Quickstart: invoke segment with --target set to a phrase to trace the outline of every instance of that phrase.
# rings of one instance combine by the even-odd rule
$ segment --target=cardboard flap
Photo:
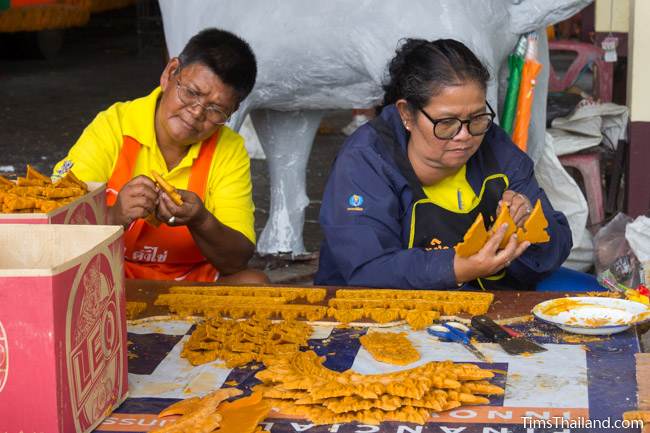
[[[42,225],[6,224],[0,226],[0,244],[2,248],[0,252],[0,276],[21,276],[50,275],[59,272],[80,261],[85,255],[92,254],[94,249],[101,244],[108,244],[121,236],[123,232],[122,226],[62,225]]]

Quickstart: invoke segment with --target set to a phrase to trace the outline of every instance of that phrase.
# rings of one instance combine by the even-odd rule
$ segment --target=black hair
[[[490,78],[489,71],[473,52],[462,43],[452,39],[440,39],[435,41],[407,38],[398,48],[394,57],[390,62],[388,82],[383,86],[385,92],[384,105],[395,103],[399,99],[407,100],[412,109],[423,108],[431,97],[437,95],[444,87],[461,85],[470,81],[475,82],[485,89]]]
[[[239,37],[230,32],[214,28],[206,28],[191,38],[181,52],[179,58],[182,67],[195,63],[199,63],[206,66],[226,84],[233,88],[242,101],[251,91],[255,83],[257,72],[257,66],[255,56],[249,44]]]

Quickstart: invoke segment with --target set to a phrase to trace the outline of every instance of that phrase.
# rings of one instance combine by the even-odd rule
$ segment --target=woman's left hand
[[[499,204],[500,208],[503,202],[509,205],[510,214],[518,228],[522,227],[528,218],[532,210],[532,206],[530,200],[523,194],[510,190],[504,192]]]
[[[166,193],[161,190],[159,194],[159,202],[157,214],[159,219],[166,224],[170,226],[176,226],[191,225],[199,223],[207,211],[201,198],[195,192],[184,190],[177,190],[183,201],[182,206],[176,205]]]

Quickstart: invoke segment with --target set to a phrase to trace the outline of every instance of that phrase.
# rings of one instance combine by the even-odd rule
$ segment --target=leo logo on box
[[[1,393],[7,381],[9,369],[9,355],[8,342],[7,337],[1,321],[0,324],[0,391]]]
[[[81,277],[77,279],[69,301],[66,330],[68,346],[67,357],[72,407],[77,431],[85,431],[97,420],[116,402],[120,390],[118,382],[122,374],[122,354],[119,343],[122,330],[119,315],[117,293],[109,261],[105,255],[99,254],[90,261],[85,269],[80,269]]]

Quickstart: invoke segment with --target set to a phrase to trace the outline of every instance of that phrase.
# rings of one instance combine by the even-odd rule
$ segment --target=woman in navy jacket
[[[535,178],[531,159],[517,148],[503,130],[493,123],[494,113],[486,99],[486,88],[489,77],[487,69],[466,46],[455,40],[428,41],[409,38],[398,50],[389,67],[390,81],[385,87],[385,107],[379,117],[358,129],[345,143],[337,158],[327,184],[321,209],[320,220],[324,236],[315,284],[426,289],[450,289],[466,283],[488,289],[529,289],[561,265],[568,255],[572,245],[570,230],[565,215],[554,210]],[[466,258],[455,255],[454,247],[481,212],[488,229],[502,202],[508,203],[517,227],[524,224],[538,198],[548,221],[549,242],[531,245],[527,242],[518,243],[514,234],[504,248],[498,248],[507,226],[496,228],[496,233],[478,253]]]

